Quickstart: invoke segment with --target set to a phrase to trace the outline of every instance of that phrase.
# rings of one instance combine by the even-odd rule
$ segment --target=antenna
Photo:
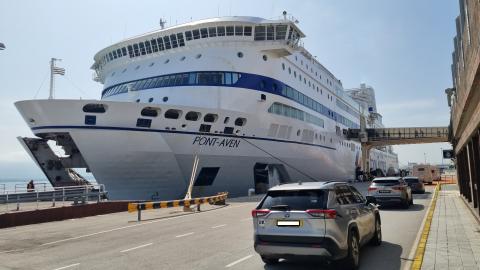
[[[164,29],[165,27],[166,21],[162,19],[164,18],[160,18],[159,24],[160,24],[161,29]]]

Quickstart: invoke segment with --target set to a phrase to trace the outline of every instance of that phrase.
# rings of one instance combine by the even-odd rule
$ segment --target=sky
[[[163,18],[169,26],[200,19],[221,16],[254,16],[266,18],[277,18],[284,10],[298,19],[300,27],[307,36],[304,40],[306,49],[343,82],[344,88],[358,87],[362,83],[373,86],[376,91],[377,106],[386,127],[429,126],[447,126],[449,122],[449,111],[444,90],[452,85],[450,68],[455,32],[454,18],[459,14],[458,1],[444,0],[368,0],[358,1],[350,0],[254,1],[250,0],[174,1],[72,0],[68,1],[2,0],[0,4],[0,40],[6,47],[0,54],[0,178],[38,177],[43,175],[17,141],[16,136],[33,136],[13,104],[17,101],[28,99],[43,99],[48,97],[49,73],[49,61],[52,56],[63,60],[57,65],[66,69],[66,76],[56,78],[56,98],[77,99],[99,99],[102,85],[92,80],[93,55],[102,49],[122,39],[154,30],[159,28],[159,19]],[[451,144],[436,144],[397,146],[393,147],[399,156],[400,165],[415,162],[441,163],[441,149],[451,149]]]

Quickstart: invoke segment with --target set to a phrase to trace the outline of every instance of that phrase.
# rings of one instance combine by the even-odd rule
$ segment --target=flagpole
[[[55,58],[51,58],[50,65],[50,86],[49,95],[49,99],[53,99],[54,83],[54,75],[53,70]]]

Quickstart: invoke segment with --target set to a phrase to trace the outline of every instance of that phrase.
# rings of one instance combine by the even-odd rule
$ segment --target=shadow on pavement
[[[364,246],[361,250],[360,265],[359,269],[372,270],[376,269],[387,270],[397,270],[401,268],[401,261],[402,247],[399,245],[384,241],[381,246],[376,247],[368,245]],[[328,270],[341,270],[335,262],[331,263],[316,259],[309,259],[299,259],[281,260],[278,264],[272,265],[264,265],[264,269],[269,270],[285,270],[289,269],[302,270],[317,270],[321,269]]]
[[[385,211],[403,211],[407,212],[418,211],[423,211],[425,207],[424,205],[418,204],[413,204],[415,205],[411,205],[408,209],[404,209],[402,206],[396,205],[381,205],[379,208],[380,210]]]

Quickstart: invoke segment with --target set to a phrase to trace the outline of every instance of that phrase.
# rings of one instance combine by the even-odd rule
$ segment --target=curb
[[[429,209],[427,215],[422,231],[421,236],[417,244],[415,255],[413,262],[410,268],[412,270],[420,270],[422,265],[426,246],[427,241],[435,209],[439,191],[441,188],[441,184],[437,184],[433,198]]]

